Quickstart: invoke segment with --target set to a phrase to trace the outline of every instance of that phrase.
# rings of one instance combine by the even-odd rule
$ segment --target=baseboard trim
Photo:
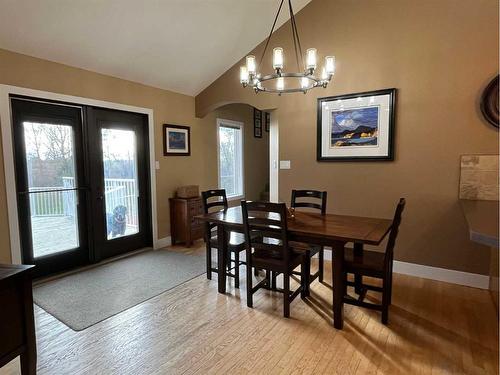
[[[439,281],[477,288],[482,289],[489,289],[489,276],[478,274],[429,266],[406,262],[398,261],[394,261],[393,269],[395,273],[397,273],[424,278]],[[325,247],[325,260],[331,260],[332,258],[331,250]]]
[[[166,247],[171,245],[171,236],[166,236],[168,237],[160,238],[158,239],[155,244],[154,248],[155,250],[158,249]]]

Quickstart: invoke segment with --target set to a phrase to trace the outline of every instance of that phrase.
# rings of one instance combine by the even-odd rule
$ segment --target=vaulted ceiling
[[[267,37],[280,0],[53,0],[0,0],[0,48],[9,50],[149,85],[190,95],[196,95],[259,43]],[[312,0],[293,0],[294,11],[297,12]],[[277,25],[283,24],[289,17],[282,16]]]

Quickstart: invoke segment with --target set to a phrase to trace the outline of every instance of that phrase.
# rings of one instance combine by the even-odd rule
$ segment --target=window
[[[244,196],[243,181],[243,123],[227,120],[217,119],[218,153],[219,187],[225,189],[228,198],[241,198]]]

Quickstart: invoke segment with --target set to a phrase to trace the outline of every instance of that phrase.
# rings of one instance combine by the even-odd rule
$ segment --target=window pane
[[[77,206],[77,192],[72,190],[75,186],[75,169],[73,128],[69,125],[28,122],[23,123],[25,141],[30,213],[32,232],[33,254],[35,258],[79,247],[79,240]]]
[[[242,153],[241,130],[240,128],[230,127],[221,125],[219,128],[219,183],[220,187],[226,190],[227,196],[239,196],[243,194],[242,181]]]
[[[138,191],[137,163],[136,150],[136,143],[135,132],[128,130],[108,129],[104,128],[101,132],[102,136],[102,142],[104,169],[107,240],[111,239],[135,234],[139,232]]]

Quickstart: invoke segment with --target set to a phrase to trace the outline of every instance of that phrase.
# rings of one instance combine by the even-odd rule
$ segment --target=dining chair
[[[312,283],[317,277],[321,283],[324,277],[324,250],[323,246],[313,245],[302,243],[295,243],[291,244],[297,249],[306,252],[307,258],[307,262],[306,267],[309,271],[307,277],[308,285]],[[295,209],[300,208],[307,208],[315,210],[319,210],[322,215],[326,215],[327,201],[327,191],[305,190],[292,190],[291,199],[291,207]],[[318,253],[319,263],[318,271],[312,275],[310,272],[311,264],[310,259]]]
[[[295,251],[290,245],[288,240],[287,209],[285,203],[255,202],[241,201],[246,244],[247,278],[247,307],[253,307],[253,294],[261,288],[272,289],[271,283],[270,272],[283,274],[283,291],[273,287],[273,290],[282,291],[284,296],[284,317],[290,317],[290,304],[300,293],[304,298],[306,268],[304,267],[306,257],[304,252]],[[295,291],[290,291],[290,278],[294,269],[301,265],[302,273],[299,285]],[[253,267],[266,270],[266,277],[254,286],[252,272]]]
[[[239,270],[241,265],[245,265],[247,263],[240,260],[240,253],[245,250],[245,238],[242,233],[230,232],[228,235],[228,248],[227,271],[227,276],[235,278],[235,287],[239,289],[239,281],[240,275]],[[216,211],[227,210],[228,206],[226,191],[223,189],[215,189],[202,192],[202,201],[205,214]],[[211,279],[211,272],[217,273],[218,269],[212,266],[212,249],[218,249],[218,240],[216,228],[217,225],[213,223],[205,223],[206,260],[207,279]],[[230,272],[234,269],[234,273]],[[234,259],[231,256],[233,253]]]
[[[350,304],[381,311],[383,315],[381,319],[383,324],[388,324],[388,317],[389,307],[391,303],[392,287],[393,259],[393,252],[401,221],[401,217],[406,203],[405,199],[401,198],[396,208],[385,252],[363,250],[362,246],[356,243],[354,249],[345,248],[345,286],[355,286],[355,291],[359,296],[355,298],[349,295],[346,290],[344,299],[344,303]],[[377,304],[363,301],[368,290],[370,290],[382,293],[382,304]],[[382,279],[382,287],[372,285],[363,283],[362,276],[365,276]],[[357,279],[353,282],[347,280],[348,274],[353,274]]]

